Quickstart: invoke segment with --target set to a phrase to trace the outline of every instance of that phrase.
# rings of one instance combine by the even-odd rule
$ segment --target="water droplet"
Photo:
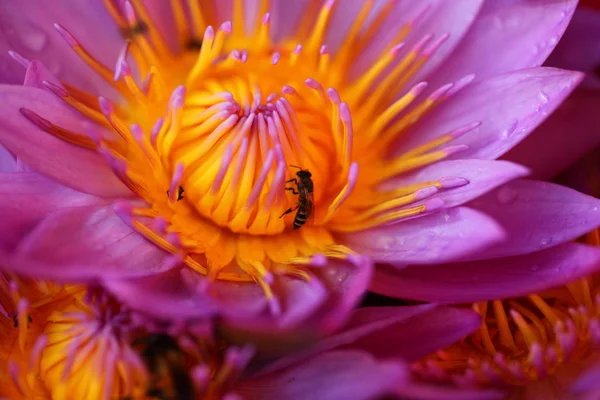
[[[558,43],[558,37],[554,36],[556,37],[552,37],[549,41],[550,45],[554,46],[555,45]]]
[[[46,44],[48,39],[46,35],[40,31],[32,32],[22,38],[23,44],[31,50],[37,52],[42,50]]]
[[[379,248],[386,250],[390,249],[394,246],[395,242],[395,238],[392,236],[382,236],[384,237],[380,237],[377,244]]]
[[[446,213],[443,217],[446,222],[449,221],[450,217],[451,216],[447,214]]]
[[[543,247],[547,247],[552,244],[553,240],[551,237],[545,237],[540,240],[540,245],[543,249]]]
[[[500,204],[505,204],[503,205],[509,204],[515,201],[518,196],[518,192],[515,190],[509,187],[503,187],[498,191],[497,195],[497,199]]]
[[[534,265],[530,268],[532,272],[534,272],[539,271],[540,267],[538,265]]]
[[[546,104],[549,102],[549,97],[544,91],[540,89],[538,94],[543,103]]]
[[[518,125],[518,120],[515,119],[511,124],[511,125],[501,132],[501,137],[505,138],[506,139],[510,137],[515,131]]]

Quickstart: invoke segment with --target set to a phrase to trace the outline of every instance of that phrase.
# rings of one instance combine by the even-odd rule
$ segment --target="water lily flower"
[[[487,197],[482,195],[528,172],[523,166],[495,160],[523,139],[553,111],[583,78],[581,73],[540,66],[563,34],[575,7],[575,0],[521,1],[321,1],[146,2],[106,0],[82,5],[73,3],[5,2],[0,6],[4,36],[0,45],[25,69],[24,85],[0,86],[0,143],[16,157],[18,171],[0,175],[1,249],[6,268],[43,278],[100,281],[120,298],[148,309],[152,295],[171,303],[156,310],[187,316],[220,312],[249,331],[303,325],[332,330],[339,326],[368,284],[371,261],[392,265],[375,276],[374,288],[386,292],[407,271],[419,284],[407,291],[405,284],[394,288],[396,295],[431,300],[453,294],[423,265],[453,262],[451,270],[462,277],[478,267],[492,281],[504,272],[481,263],[455,263],[460,261],[519,256],[520,266],[530,262],[529,253],[563,243],[600,224],[599,202],[566,189],[527,181]],[[21,83],[22,72],[13,64],[4,71],[4,82]],[[472,285],[463,285],[462,292],[480,290]],[[563,207],[564,201],[579,205],[575,208]],[[477,198],[477,206],[463,205]]]
[[[376,398],[386,394],[403,394],[412,389],[406,363],[459,339],[477,327],[480,322],[477,314],[468,310],[437,308],[427,305],[404,307],[363,309],[356,311],[344,329],[306,350],[267,362],[253,359],[253,351],[249,346],[234,347],[213,333],[209,324],[201,321],[161,321],[131,311],[101,290],[80,285],[60,285],[46,281],[39,281],[2,275],[0,281],[0,303],[2,307],[0,338],[0,396],[15,399],[81,399],[146,398],[152,396],[187,399],[277,398],[296,399],[308,398],[329,399],[350,398],[359,400]],[[389,331],[401,332],[403,336],[403,352],[407,361],[375,358],[366,350],[387,335]]]
[[[535,291],[528,291],[521,288],[510,288],[503,297],[488,301],[473,302],[472,308],[482,316],[482,324],[478,330],[464,339],[413,364],[413,370],[425,381],[451,382],[460,387],[473,389],[490,387],[502,389],[507,399],[535,400],[540,399],[579,399],[583,392],[599,389],[596,369],[600,362],[600,295],[598,283],[600,266],[596,259],[597,266],[581,279],[569,279],[562,270],[549,269],[542,262],[536,267],[546,275],[553,275],[555,279],[536,285]],[[596,230],[586,235],[584,241],[595,248],[600,245],[600,232]]]

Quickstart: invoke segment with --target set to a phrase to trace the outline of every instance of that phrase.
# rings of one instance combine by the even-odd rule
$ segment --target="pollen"
[[[103,155],[116,174],[144,203],[121,202],[115,209],[125,222],[164,250],[179,255],[187,266],[212,279],[259,283],[270,297],[270,277],[274,274],[307,275],[296,267],[317,253],[341,259],[353,253],[336,238],[340,233],[358,231],[432,212],[443,206],[440,199],[429,199],[438,192],[469,183],[460,176],[387,189],[381,185],[392,178],[439,161],[467,148],[450,143],[461,135],[480,126],[477,120],[403,154],[391,154],[390,149],[412,125],[470,82],[472,75],[429,91],[426,82],[408,83],[449,36],[433,32],[417,39],[410,36],[429,10],[414,9],[414,18],[399,28],[389,43],[383,43],[376,61],[356,76],[352,67],[382,28],[393,1],[376,11],[373,1],[366,1],[338,48],[332,51],[325,41],[338,3],[333,1],[309,1],[301,19],[289,37],[273,40],[269,0],[258,1],[256,10],[245,9],[243,0],[234,0],[231,21],[219,21],[212,6],[193,0],[171,2],[177,45],[169,44],[140,1],[103,1],[123,33],[124,43],[115,67],[102,65],[66,29],[58,24],[55,28],[76,53],[120,95],[111,101],[108,94],[97,101],[90,94],[66,84],[45,83],[46,88],[91,120],[89,132],[70,132],[52,123],[50,118],[22,108],[23,115],[44,130],[72,144],[91,149]],[[310,171],[314,188],[310,212],[310,221],[294,230],[295,213],[282,214],[303,206],[302,199],[289,188],[299,169]],[[258,15],[253,22],[247,15]]]
[[[423,359],[412,366],[416,374],[424,378],[454,383],[467,387],[525,388],[531,382],[546,381],[549,388],[562,387],[564,382],[577,375],[592,353],[600,343],[600,275],[596,274],[574,282],[538,293],[533,293],[523,297],[475,303],[472,308],[481,315],[483,322],[478,330],[460,342]],[[600,236],[597,230],[586,236],[586,243],[600,245]]]

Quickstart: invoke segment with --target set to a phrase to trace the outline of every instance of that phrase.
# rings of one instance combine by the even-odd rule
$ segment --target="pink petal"
[[[197,290],[189,286],[181,276],[182,270],[173,269],[165,272],[160,272],[152,275],[127,279],[104,279],[101,285],[122,302],[132,309],[144,312],[158,318],[163,318],[167,320],[202,318],[211,316],[217,312],[217,306],[208,292]]]
[[[9,172],[15,172],[17,168],[17,161],[15,157],[7,150],[4,147],[0,146],[0,173]]]
[[[95,205],[60,209],[51,213],[40,223],[20,242],[15,255],[11,258],[18,272],[46,279],[67,280],[94,280],[100,278],[142,276],[154,274],[174,267],[177,262],[169,255],[126,226],[113,211],[111,206]],[[21,261],[23,265],[16,265],[16,261]]]
[[[525,165],[533,171],[532,177],[539,179],[548,179],[556,175],[592,149],[600,146],[600,136],[597,131],[600,124],[600,94],[597,90],[579,87],[551,116],[517,146],[507,153],[503,158],[512,161]]]
[[[58,79],[40,62],[35,60],[30,62],[28,67],[27,67],[23,84],[25,86],[29,86],[34,87],[45,90],[44,81],[46,81],[51,83],[62,88],[64,88]]]
[[[434,40],[445,34],[449,34],[449,38],[445,42],[429,59],[424,66],[420,68],[405,86],[410,87],[415,83],[428,78],[429,74],[436,70],[438,66],[443,65],[444,60],[452,54],[455,48],[461,41],[471,25],[476,19],[483,2],[482,0],[464,0],[459,2],[432,0],[424,0],[417,2],[410,0],[398,0],[386,21],[382,26],[381,33],[375,35],[371,43],[360,56],[355,66],[353,66],[353,71],[361,71],[371,66],[373,60],[378,58],[381,51],[387,47],[395,36],[403,26],[425,11],[424,15],[411,30],[405,41],[405,47],[406,51],[411,48],[426,35],[434,34]],[[340,4],[344,10],[352,8],[351,3],[356,8],[360,7],[363,2],[350,2],[346,5]],[[341,38],[346,30],[337,30],[337,36]],[[380,8],[385,2],[378,2]],[[346,11],[342,15],[352,14]],[[390,43],[394,45],[399,43]]]
[[[111,66],[115,63],[123,38],[106,10],[102,1],[82,2],[78,0],[12,0],[0,2],[0,53],[3,76],[3,82],[20,84],[23,80],[25,70],[7,54],[9,50],[16,51],[28,60],[40,60],[56,75],[62,80],[95,93],[104,92],[108,85],[100,78],[80,59],[55,30],[53,23],[59,23],[66,28],[104,65]]]
[[[486,400],[505,399],[506,394],[500,391],[489,389],[460,389],[453,386],[441,386],[433,383],[429,384],[420,382],[410,381],[407,385],[401,388],[398,394],[404,399],[405,398],[412,400],[429,400],[433,399],[440,400]]]
[[[33,168],[72,188],[88,193],[106,197],[117,196],[130,196],[131,192],[114,174],[102,157],[95,152],[72,145],[41,130],[21,114],[20,108],[24,107],[49,120],[53,123],[75,133],[85,135],[85,117],[75,112],[53,94],[36,88],[0,85],[0,98],[3,108],[0,118],[0,143]]]
[[[0,219],[2,223],[0,227],[0,248],[11,249],[47,215],[58,208],[70,208],[93,205],[101,205],[105,203],[104,199],[72,190],[36,173],[26,172],[10,172],[8,173],[0,173]]]
[[[455,145],[467,145],[470,149],[458,153],[452,157],[463,159],[471,158],[494,159],[502,155],[522,140],[546,118],[571,92],[583,77],[581,73],[542,67],[538,67],[509,73],[484,80],[465,88],[422,119],[409,133],[407,140],[402,140],[395,153],[400,154],[435,139],[453,129],[478,121],[482,121],[482,125],[452,142]]]
[[[465,337],[480,327],[481,321],[479,315],[471,310],[446,307],[441,307],[414,316],[410,318],[376,331],[369,335],[364,335],[344,348],[365,350],[379,359],[392,359],[399,358],[409,361],[414,361],[445,347]],[[377,310],[380,314],[383,312],[393,316],[393,307],[382,307],[382,310]],[[369,307],[356,310],[355,316],[365,313],[373,312]]]
[[[457,206],[480,196],[495,188],[516,178],[522,177],[528,174],[528,169],[516,164],[502,161],[469,159],[467,160],[458,160],[442,161],[422,168],[415,172],[401,176],[383,185],[383,189],[390,190],[400,187],[446,178],[465,178],[468,184],[448,189],[443,189],[437,194],[428,199],[438,198],[442,199],[446,208]]]
[[[459,259],[469,254],[474,253],[504,239],[504,231],[491,217],[472,209],[464,207],[456,207],[433,214],[397,223],[389,226],[370,229],[366,231],[339,235],[340,241],[359,253],[367,255],[378,262],[408,264],[423,264],[448,262]]]
[[[555,47],[568,25],[577,4],[577,0],[494,0],[486,2],[479,15],[464,38],[443,65],[432,75],[433,83],[432,87],[454,81],[468,74],[475,74],[477,80],[485,79],[496,75],[527,68],[540,66]]]
[[[524,180],[518,180],[507,184],[496,190],[469,203],[470,206],[494,218],[507,233],[506,239],[468,257],[474,259],[482,259],[525,254],[554,246],[575,239],[600,225],[600,200],[580,193],[568,188],[547,182]]]
[[[355,351],[338,351],[323,354],[288,369],[257,378],[248,378],[236,385],[234,391],[244,398],[297,400],[304,399],[335,400],[343,399],[366,400],[377,398],[394,392],[404,385],[408,375],[405,365],[398,362],[379,362],[366,353]]]
[[[281,310],[279,315],[275,315],[271,312],[255,313],[256,314],[244,313],[244,307],[233,306],[223,307],[223,321],[227,324],[230,340],[252,341],[260,352],[272,355],[280,355],[291,348],[312,343],[340,328],[348,319],[352,310],[356,307],[369,285],[372,268],[371,262],[363,256],[356,260],[346,260],[326,259],[326,264],[309,270],[314,275],[309,282],[287,277],[276,278],[275,290],[276,300]],[[258,294],[264,299],[264,292]],[[232,284],[223,282],[223,286]]]
[[[268,374],[301,362],[316,355],[333,349],[350,346],[360,338],[374,335],[378,332],[401,323],[405,323],[409,321],[414,317],[432,310],[435,306],[431,304],[423,304],[425,305],[396,307],[373,307],[354,310],[348,324],[339,332],[324,338],[306,350],[293,352],[279,359],[260,370],[259,375]]]
[[[399,270],[394,268],[381,266],[376,270],[371,289],[377,293],[392,297],[448,303],[468,303],[478,301],[520,296],[540,291],[578,279],[598,271],[600,267],[600,248],[573,243],[568,243],[546,250],[526,255],[487,260],[430,266],[413,266]]]

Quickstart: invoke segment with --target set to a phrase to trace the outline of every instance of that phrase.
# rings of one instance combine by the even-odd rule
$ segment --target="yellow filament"
[[[509,322],[505,312],[504,307],[501,301],[495,300],[493,303],[494,312],[497,322],[497,327],[499,331],[500,335],[500,340],[501,344],[508,347],[513,350],[516,350],[516,346],[514,342],[512,333],[509,326]],[[485,324],[485,320],[483,323]]]

